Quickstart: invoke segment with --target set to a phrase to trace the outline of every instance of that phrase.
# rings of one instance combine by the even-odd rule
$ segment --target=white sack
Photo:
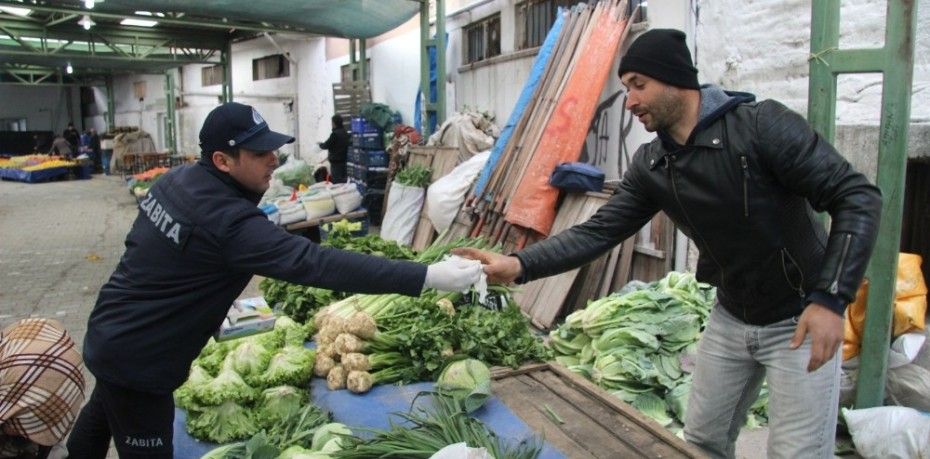
[[[380,236],[386,240],[391,240],[409,246],[412,242],[424,201],[425,190],[423,188],[404,185],[394,181],[391,185],[388,197],[387,209],[383,218]]]
[[[440,234],[447,230],[451,225],[473,183],[486,164],[490,156],[490,151],[484,151],[457,166],[448,174],[440,178],[431,184],[427,192],[427,214],[432,224]]]
[[[901,407],[879,407],[857,410],[841,409],[857,451],[864,459],[905,459],[930,457],[930,416],[914,409]]]

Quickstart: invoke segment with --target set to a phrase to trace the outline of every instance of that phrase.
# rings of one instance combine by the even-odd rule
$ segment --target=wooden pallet
[[[371,93],[369,85],[367,81],[361,82],[353,82],[335,83],[332,85],[335,114],[342,115],[346,122],[349,117],[359,115],[363,104],[371,102]]]
[[[432,169],[430,184],[452,171],[456,166],[459,152],[458,148],[427,146],[408,148],[408,160],[407,165],[419,165]],[[424,202],[411,246],[416,250],[421,250],[429,246],[435,238],[435,231],[427,215],[428,204]]]
[[[586,379],[555,363],[547,363],[524,366],[516,370],[508,368],[495,368],[492,372],[492,392],[547,442],[570,458],[702,458],[706,457],[698,448],[685,442],[651,419],[642,414],[630,405],[616,398]]]

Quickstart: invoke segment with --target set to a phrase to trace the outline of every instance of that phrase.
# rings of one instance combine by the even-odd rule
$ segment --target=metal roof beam
[[[319,35],[305,29],[289,26],[277,25],[269,23],[252,23],[233,21],[223,18],[191,17],[187,15],[166,16],[147,16],[131,14],[123,14],[112,12],[104,12],[97,10],[87,10],[79,7],[25,4],[20,2],[9,0],[0,0],[0,6],[26,7],[38,12],[88,15],[94,18],[125,19],[129,18],[133,19],[154,20],[164,24],[187,27],[221,29],[227,31],[238,30],[256,32],[284,32],[302,34]]]
[[[33,38],[50,40],[75,41],[87,41],[100,36],[106,37],[112,42],[154,45],[170,40],[178,46],[206,48],[221,50],[225,44],[226,38],[225,34],[221,32],[179,30],[175,29],[140,30],[129,30],[125,27],[102,24],[97,25],[89,31],[85,31],[75,24],[60,25],[50,28],[31,22],[16,19],[0,17],[0,26],[8,35],[23,38]]]

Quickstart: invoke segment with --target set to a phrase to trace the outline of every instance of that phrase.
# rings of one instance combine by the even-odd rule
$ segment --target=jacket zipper
[[[782,249],[782,266],[784,275],[789,286],[793,289],[795,289],[801,298],[805,298],[804,288],[803,290],[804,282],[804,275],[803,271],[798,263],[794,259],[788,251],[787,249]],[[800,282],[799,287],[796,288],[792,283],[787,272],[787,267],[785,258],[793,264],[797,269],[800,275]]]
[[[675,158],[675,155],[665,156],[666,168],[669,174],[669,178],[672,186],[673,194],[680,208],[682,213],[695,234],[700,238],[707,250],[708,254],[717,266],[720,271],[721,288],[725,290],[725,275],[723,267],[714,255],[709,245],[706,240],[693,223],[688,214],[685,207],[682,203],[678,192],[674,174],[674,167],[672,162]],[[743,310],[744,321],[748,322],[748,316],[744,305]]]
[[[829,292],[834,295],[837,295],[839,287],[838,285],[843,268],[848,252],[851,242],[852,234],[846,234],[843,248],[839,262],[837,268],[836,274],[834,279],[831,285],[830,284]]]
[[[744,213],[744,217],[749,217],[749,197],[748,193],[749,185],[749,171],[747,158],[744,154],[740,159],[743,176],[743,195]]]

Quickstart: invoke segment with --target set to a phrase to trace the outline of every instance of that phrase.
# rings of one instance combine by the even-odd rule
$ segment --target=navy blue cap
[[[202,153],[209,155],[216,151],[228,150],[234,148],[243,148],[260,152],[277,150],[285,144],[293,143],[295,138],[287,135],[272,131],[258,112],[251,106],[233,102],[229,102],[221,105],[210,112],[204,122],[199,135]]]

